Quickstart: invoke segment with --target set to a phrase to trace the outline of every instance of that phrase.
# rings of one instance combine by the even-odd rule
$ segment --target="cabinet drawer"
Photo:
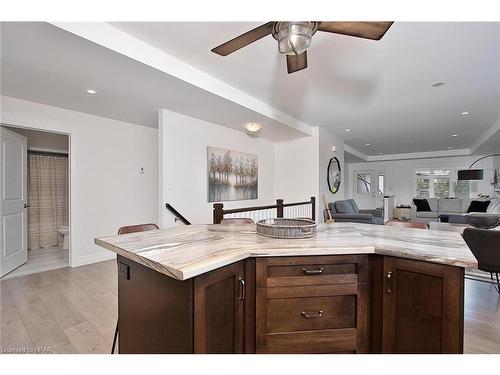
[[[356,324],[356,295],[347,295],[345,296],[335,296],[308,298],[301,298],[279,299],[268,300],[266,315],[267,327],[266,331],[270,333],[320,330],[346,328],[355,328]]]
[[[367,281],[367,260],[366,256],[320,256],[318,257],[297,257],[257,259],[257,273],[258,287],[279,287],[298,286],[317,285],[340,284],[349,284]]]
[[[265,344],[257,348],[257,353],[284,353],[291,354],[298,353],[302,354],[313,353],[356,353],[356,338],[357,334],[356,329],[340,329],[338,330],[331,330],[307,332],[299,332],[275,334],[270,334],[266,336]]]

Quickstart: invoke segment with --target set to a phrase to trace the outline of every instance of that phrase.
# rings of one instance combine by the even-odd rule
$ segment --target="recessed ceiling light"
[[[447,147],[449,150],[453,148],[454,147]]]
[[[432,83],[432,87],[439,87],[444,85],[446,83],[442,82],[437,82],[433,84]]]
[[[352,130],[350,129],[345,129],[346,132],[350,132]]]
[[[370,143],[366,143],[365,146],[370,146],[371,144]]]
[[[379,152],[378,155],[383,155],[383,153],[381,152]]]
[[[85,92],[90,95],[94,95],[97,94],[97,91],[93,89],[86,89]]]
[[[470,113],[467,111],[463,111],[465,112],[461,112],[461,115],[467,115]]]
[[[452,137],[458,137],[458,134],[452,134]]]

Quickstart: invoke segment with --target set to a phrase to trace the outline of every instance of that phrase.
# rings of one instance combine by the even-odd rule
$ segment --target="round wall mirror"
[[[329,188],[330,191],[334,194],[338,192],[341,182],[341,172],[340,163],[337,157],[334,157],[330,159],[328,166],[327,176],[327,180]]]

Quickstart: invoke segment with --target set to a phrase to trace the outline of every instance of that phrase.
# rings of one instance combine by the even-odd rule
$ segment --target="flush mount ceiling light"
[[[452,137],[458,137],[458,134],[452,134]]]
[[[97,91],[93,89],[86,89],[85,92],[90,95],[94,95],[97,94]]]
[[[461,115],[467,115],[470,113],[467,111],[463,111],[465,112],[461,112]]]
[[[262,125],[261,124],[252,122],[245,125],[245,127],[247,134],[248,135],[252,137],[257,137],[262,127]]]
[[[371,144],[370,143],[366,143],[365,146],[370,146]]]
[[[345,129],[345,132],[350,132],[352,130],[350,129]]]
[[[432,83],[432,87],[439,87],[444,85],[446,83],[442,82],[437,82],[433,84]]]

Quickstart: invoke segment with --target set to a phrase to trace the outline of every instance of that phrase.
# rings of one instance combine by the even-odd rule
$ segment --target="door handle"
[[[25,203],[24,206],[24,208],[29,208],[30,206],[30,204],[29,203]]]
[[[244,301],[246,298],[246,283],[244,279],[240,277],[239,279],[238,277],[239,289],[239,293],[238,300],[240,301]]]
[[[387,294],[391,294],[392,292],[392,272],[390,271],[389,270],[386,274],[387,284],[387,288],[386,290]]]

